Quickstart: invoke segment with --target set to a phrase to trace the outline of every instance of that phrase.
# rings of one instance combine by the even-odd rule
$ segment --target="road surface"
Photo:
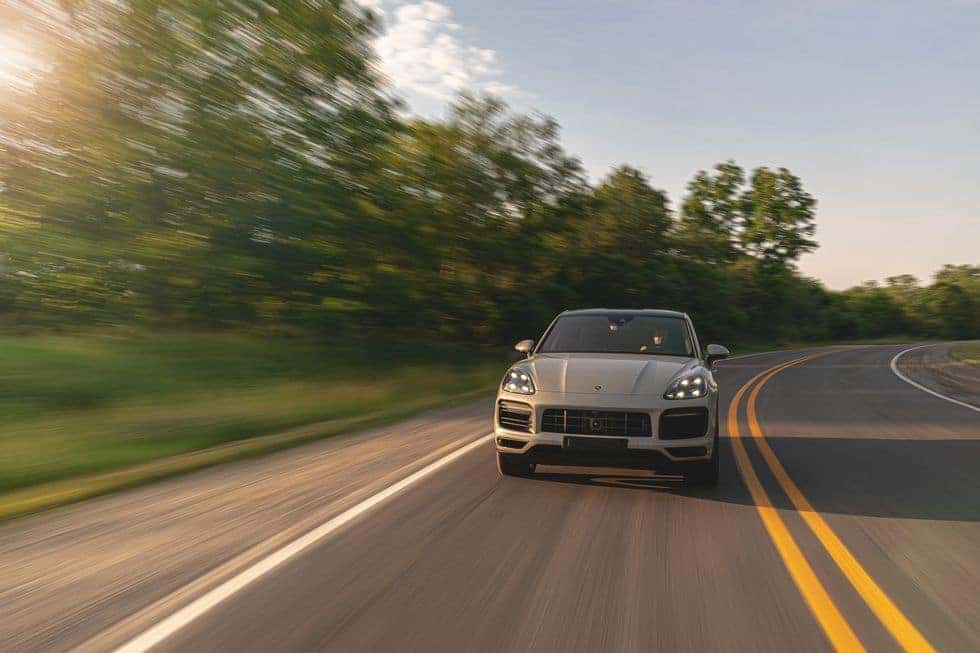
[[[732,360],[719,369],[724,461],[720,485],[712,489],[684,489],[671,479],[632,471],[552,468],[532,479],[499,478],[488,440],[490,402],[418,418],[398,427],[317,443],[257,460],[236,463],[6,524],[0,530],[0,650],[112,650],[124,645],[163,651],[431,651],[436,650],[643,651],[980,650],[980,412],[928,394],[897,377],[889,365],[902,346],[876,346],[774,353]]]

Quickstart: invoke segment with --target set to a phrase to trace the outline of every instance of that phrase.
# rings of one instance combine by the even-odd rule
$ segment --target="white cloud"
[[[501,74],[497,62],[497,53],[493,50],[479,47],[468,42],[464,30],[454,22],[451,9],[445,4],[431,0],[415,2],[372,0],[361,0],[362,4],[368,4],[383,10],[382,3],[392,7],[385,15],[386,28],[375,44],[382,69],[396,88],[405,92],[417,94],[441,101],[449,100],[462,90],[483,91],[497,95],[515,95],[519,90],[496,79]]]

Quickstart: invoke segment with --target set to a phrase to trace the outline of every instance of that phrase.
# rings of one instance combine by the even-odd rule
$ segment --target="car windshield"
[[[624,353],[694,357],[694,349],[686,322],[683,318],[664,316],[611,314],[607,315],[567,315],[558,319],[542,343],[539,352],[546,353]]]

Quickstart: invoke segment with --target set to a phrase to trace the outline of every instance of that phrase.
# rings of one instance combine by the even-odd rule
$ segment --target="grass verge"
[[[126,467],[120,470],[44,483],[0,494],[0,521],[6,520],[127,488],[223,463],[268,453],[317,439],[379,426],[404,418],[428,409],[451,407],[486,395],[493,391],[493,386],[447,397],[407,403],[391,410],[344,419],[328,420],[269,435],[261,436]]]
[[[227,335],[152,334],[135,337],[29,338],[0,338],[0,410],[6,419],[0,426],[0,519],[6,519],[172,475],[337,434],[377,426],[431,408],[456,404],[491,393],[507,360],[503,356],[478,352],[401,346],[332,347],[298,340],[273,340]]]
[[[974,366],[980,367],[980,341],[972,341],[957,344],[950,348],[950,356],[956,360]]]

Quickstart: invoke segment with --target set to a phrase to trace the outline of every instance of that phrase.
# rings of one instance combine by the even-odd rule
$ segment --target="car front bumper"
[[[717,419],[717,397],[715,393],[699,399],[671,401],[636,395],[602,395],[540,392],[527,396],[501,391],[494,405],[494,441],[497,451],[503,454],[524,455],[529,462],[560,465],[650,467],[662,463],[677,463],[710,459],[714,448]],[[647,413],[650,417],[652,436],[624,437],[558,433],[541,430],[542,424],[541,416],[546,408],[633,412]],[[700,436],[675,439],[662,439],[658,437],[660,415],[666,409],[703,407],[708,409],[707,432]],[[527,405],[531,410],[530,432],[502,426],[498,419],[498,405],[501,400]]]

